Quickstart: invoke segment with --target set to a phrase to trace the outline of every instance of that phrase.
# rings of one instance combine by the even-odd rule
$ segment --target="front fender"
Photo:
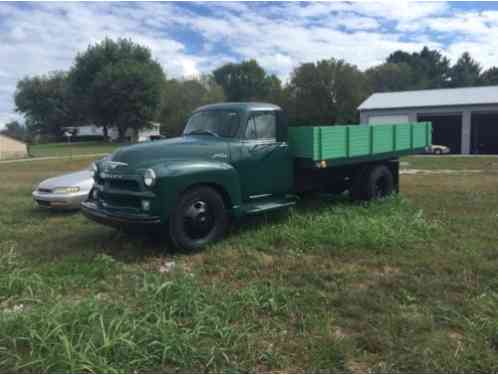
[[[191,186],[203,184],[213,186],[224,191],[230,202],[230,207],[226,207],[236,216],[240,215],[241,195],[240,180],[237,171],[229,164],[224,162],[200,160],[198,161],[191,160],[187,161],[180,161],[159,165],[154,168],[158,177],[157,194],[159,195],[161,203],[161,220],[166,222],[172,210],[175,206],[181,194]]]

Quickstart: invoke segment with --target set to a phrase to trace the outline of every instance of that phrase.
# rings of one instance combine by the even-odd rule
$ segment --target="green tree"
[[[17,121],[12,121],[5,124],[5,129],[2,130],[1,133],[18,140],[25,141],[26,139],[26,128]]]
[[[201,98],[201,105],[213,104],[214,103],[225,102],[225,96],[223,88],[217,84],[212,75],[208,74],[204,74],[198,78],[199,82],[201,83],[205,90],[204,94]]]
[[[403,51],[396,51],[389,56],[386,61],[387,63],[396,64],[407,64],[411,69],[413,73],[413,80],[405,89],[425,89],[447,87],[450,73],[450,63],[448,58],[444,57],[441,53],[436,50],[432,50],[427,47],[423,47],[423,49],[419,52],[408,53]]]
[[[289,120],[292,125],[310,125],[343,123],[344,124],[358,122],[357,107],[368,94],[368,85],[364,74],[355,67],[341,60],[332,59],[322,60],[315,63],[305,63],[296,68],[292,74],[290,83],[285,92],[287,98],[284,106],[289,114]]]
[[[264,100],[277,105],[283,105],[285,99],[284,95],[285,95],[284,89],[283,89],[281,80],[277,76],[273,74],[267,77],[268,85],[269,88],[267,96]]]
[[[176,136],[182,133],[186,121],[192,111],[200,106],[225,101],[223,90],[214,80],[211,76],[204,75],[197,79],[177,80],[176,79],[168,80],[163,87],[163,100],[161,113],[159,117],[159,121],[164,133],[169,136]]]
[[[14,97],[16,107],[16,111],[22,113],[26,119],[26,123],[31,132],[37,132],[52,135],[61,135],[63,126],[73,125],[82,119],[76,104],[71,94],[68,86],[67,75],[65,72],[54,72],[47,75],[28,77],[21,80],[17,83],[17,88]]]
[[[410,66],[405,62],[401,62],[399,63],[385,63],[371,68],[365,71],[366,76],[371,89],[374,92],[385,92],[406,90],[412,87],[415,80],[414,78],[414,74]]]
[[[281,86],[280,80],[274,75],[267,75],[264,69],[254,60],[250,60],[239,63],[229,63],[224,65],[213,71],[214,80],[223,88],[227,101],[247,101],[266,100],[275,94],[275,89]]]
[[[498,68],[493,66],[482,73],[479,79],[482,85],[498,85]]]
[[[149,49],[125,38],[116,41],[106,39],[101,42],[89,47],[85,52],[78,54],[69,75],[72,92],[82,105],[86,120],[104,129],[104,133],[107,138],[108,127],[117,127],[121,139],[129,128],[136,130],[150,126],[150,122],[156,120],[161,104],[162,87],[165,81],[165,75],[159,63],[153,60]]]
[[[481,80],[480,74],[482,69],[478,62],[473,59],[468,52],[464,52],[451,69],[450,75],[452,87],[462,87],[475,86],[479,84]]]

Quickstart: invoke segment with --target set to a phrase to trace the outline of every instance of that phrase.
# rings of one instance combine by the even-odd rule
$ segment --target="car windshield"
[[[209,111],[201,111],[193,114],[190,118],[184,130],[183,134],[186,135],[201,134],[224,137],[234,137],[239,127],[240,121],[239,113],[235,111],[223,110],[211,110]]]

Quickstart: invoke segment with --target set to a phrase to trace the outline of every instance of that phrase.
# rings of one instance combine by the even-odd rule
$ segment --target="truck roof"
[[[255,102],[225,102],[223,103],[219,103],[207,105],[200,107],[195,111],[212,110],[233,110],[239,111],[262,110],[280,110],[280,107],[269,103]]]

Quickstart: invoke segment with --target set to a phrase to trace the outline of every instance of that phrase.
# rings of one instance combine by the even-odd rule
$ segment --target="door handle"
[[[288,143],[286,142],[263,142],[265,143],[260,143],[256,144],[251,147],[248,148],[248,152],[253,153],[262,150],[268,150],[268,153],[272,153],[274,151],[281,148],[288,148]]]
[[[254,145],[251,149],[250,147],[249,151],[250,153],[254,153],[260,151],[265,151],[265,157],[269,156],[271,154],[278,149],[287,148],[288,144],[284,142],[282,143],[266,143]]]
[[[250,148],[249,150],[253,152],[270,148],[275,148],[275,143],[259,143],[261,144],[257,144]]]

